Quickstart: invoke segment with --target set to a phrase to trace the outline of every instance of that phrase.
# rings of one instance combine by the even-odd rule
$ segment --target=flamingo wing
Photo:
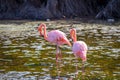
[[[49,41],[56,44],[60,45],[65,44],[71,45],[67,38],[66,39],[66,35],[62,32],[58,30],[53,30],[49,32],[48,35],[48,41]]]
[[[86,55],[87,50],[87,46],[85,42],[81,41],[76,41],[78,42],[74,42],[72,49],[73,53],[76,55],[74,56],[81,57],[82,55]]]

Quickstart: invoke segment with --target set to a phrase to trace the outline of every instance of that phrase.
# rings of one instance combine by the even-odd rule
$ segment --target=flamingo
[[[44,36],[44,39],[52,43],[56,44],[57,47],[56,52],[56,60],[58,60],[58,53],[60,53],[59,46],[65,44],[69,45],[70,47],[71,45],[71,44],[67,38],[65,34],[66,33],[64,33],[61,31],[57,30],[53,30],[47,33],[46,32],[46,24],[43,23],[39,25],[41,26],[38,27],[38,30],[40,34],[40,36]],[[44,28],[44,32],[43,30]]]
[[[70,30],[70,35],[73,41],[73,43],[72,50],[75,56],[75,57],[80,58],[81,58],[83,62],[87,60],[87,56],[86,56],[88,48],[87,50],[87,44],[83,41],[77,41],[76,32],[76,28],[75,30],[74,28]]]
[[[87,50],[87,44],[83,41],[77,41],[76,30],[77,29],[72,28],[70,31],[70,35],[73,41],[72,51],[74,54],[76,58],[81,58],[82,60],[82,65],[84,65],[84,63],[87,59],[87,52],[88,48]],[[82,71],[84,75],[84,66],[82,66]],[[78,69],[76,65],[76,71]]]

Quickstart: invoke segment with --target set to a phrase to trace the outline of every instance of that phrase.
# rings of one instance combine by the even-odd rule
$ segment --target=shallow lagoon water
[[[77,29],[77,36],[78,40],[81,40],[86,42],[88,46],[87,62],[85,63],[84,68],[85,71],[83,75],[82,70],[82,63],[81,59],[78,59],[78,64],[77,62],[78,68],[78,73],[76,77],[76,60],[72,52],[71,51],[71,47],[70,47],[66,45],[61,46],[60,48],[62,52],[62,59],[63,60],[58,63],[56,63],[55,52],[56,54],[56,46],[50,43],[45,41],[42,37],[40,37],[38,32],[37,29],[38,25],[43,22],[41,21],[0,21],[0,80],[79,80],[110,80],[116,80],[120,79],[120,25],[115,25],[107,24],[101,23],[103,24],[93,23],[85,23],[78,21],[71,20],[65,21],[66,20],[62,20],[58,21],[53,21],[45,22],[47,25],[47,31],[49,31],[54,29],[58,29],[66,33],[69,40],[71,40],[69,35],[69,31],[72,27]]]

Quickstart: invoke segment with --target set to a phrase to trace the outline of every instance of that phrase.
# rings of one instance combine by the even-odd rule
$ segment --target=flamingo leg
[[[77,56],[75,62],[76,66],[76,70],[75,77],[79,76],[78,75],[78,63]]]
[[[58,45],[57,44],[56,56],[56,60],[57,62],[59,57],[60,58],[60,62],[62,58],[62,54],[60,49]]]
[[[60,62],[62,59],[62,54],[60,49],[59,47],[59,52]]]
[[[82,61],[82,75],[85,75],[85,61]]]
[[[58,62],[59,52],[59,46],[57,44],[56,55],[56,62]]]
[[[60,74],[59,67],[60,69],[59,65],[59,62],[56,62],[57,72],[58,77],[60,80]]]
[[[59,60],[60,54],[61,52],[58,45],[57,44],[56,56],[56,63],[57,69],[58,79],[61,80],[60,76],[61,70],[61,65],[60,67],[61,62]]]
[[[85,78],[85,61],[82,61],[82,79],[84,80]]]

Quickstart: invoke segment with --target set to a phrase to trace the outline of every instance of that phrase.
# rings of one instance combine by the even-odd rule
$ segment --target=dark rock
[[[109,19],[120,18],[120,0],[111,0],[103,10],[99,12],[96,16],[96,18],[101,19]]]
[[[120,0],[0,0],[0,19],[37,19],[41,20],[52,19],[71,18],[78,17],[95,17],[95,15],[97,19],[105,19],[120,18],[120,12],[119,14],[120,8]]]

